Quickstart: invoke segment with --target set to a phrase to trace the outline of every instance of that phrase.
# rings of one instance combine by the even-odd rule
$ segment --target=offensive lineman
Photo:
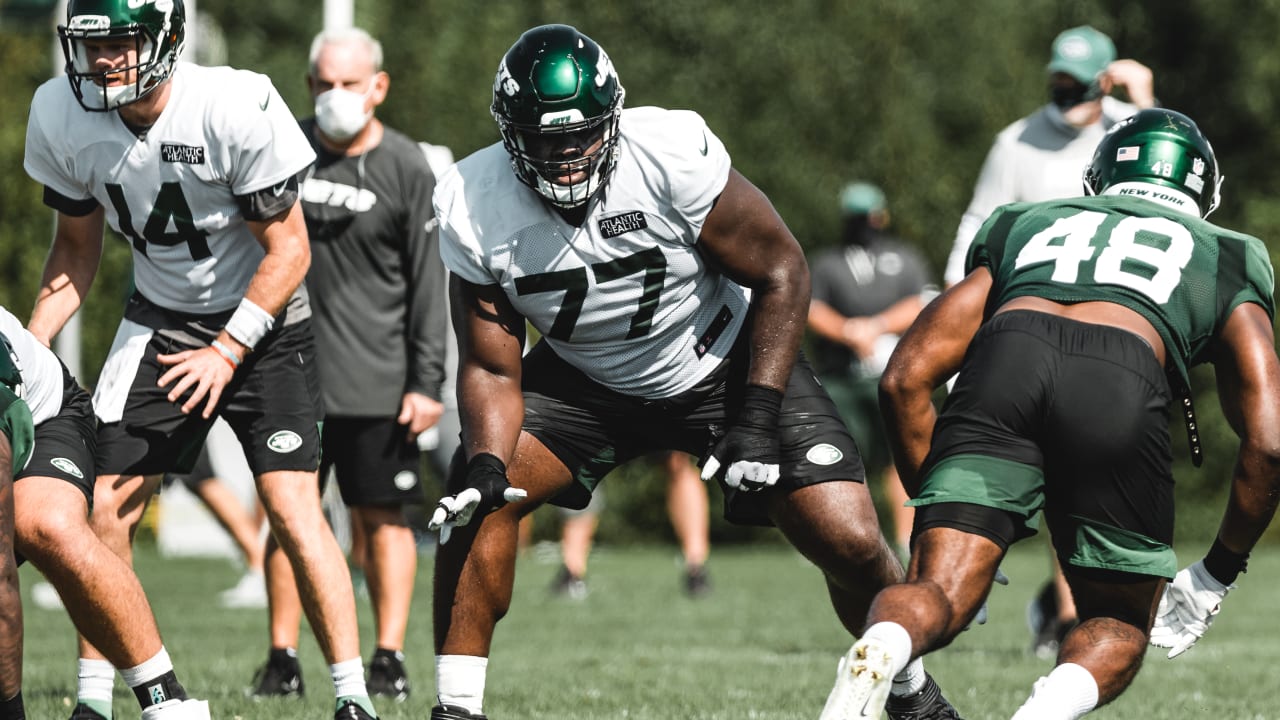
[[[896,349],[881,384],[886,420],[893,429],[897,462],[917,506],[916,541],[907,583],[884,589],[872,605],[867,631],[846,656],[846,668],[831,695],[847,711],[831,718],[878,718],[888,684],[876,678],[950,642],[976,612],[1009,545],[1036,532],[1034,518],[1043,507],[1054,547],[1075,597],[1081,623],[1064,636],[1053,671],[1039,680],[1013,720],[1073,720],[1118,697],[1138,673],[1148,640],[1178,656],[1202,636],[1275,512],[1280,486],[1280,363],[1273,344],[1274,280],[1267,249],[1259,240],[1203,221],[1217,205],[1220,176],[1212,148],[1191,119],[1173,111],[1149,108],[1118,124],[1102,139],[1085,174],[1085,188],[1096,197],[1003,206],[983,225],[969,254],[967,277],[927,308]],[[1205,557],[1179,572],[1171,545],[1174,521],[1169,416],[1171,399],[1188,408],[1187,370],[1205,361],[1214,363],[1224,414],[1241,439],[1228,503],[1215,541]],[[939,417],[933,410],[929,393],[959,368],[959,378]],[[1193,458],[1200,451],[1192,432]]]
[[[96,462],[94,529],[120,557],[131,559],[131,533],[165,471],[188,471],[216,414],[225,417],[242,442],[275,537],[289,557],[312,628],[331,669],[337,697],[335,718],[376,718],[365,688],[351,582],[342,553],[321,512],[317,476],[320,410],[304,277],[309,263],[309,248],[295,178],[316,157],[287,107],[267,77],[245,71],[179,63],[185,20],[182,0],[70,0],[66,25],[59,27],[69,83],[54,79],[39,87],[32,102],[24,168],[45,187],[45,202],[57,211],[56,232],[29,328],[46,345],[86,297],[101,254],[104,220],[132,243],[135,288],[96,388],[93,407],[100,421]],[[82,643],[82,658],[95,659],[99,653]]]
[[[493,109],[503,140],[464,159],[443,177],[434,195],[443,259],[452,272],[451,304],[460,345],[459,391],[464,447],[430,525],[442,531],[433,587],[438,701],[432,720],[474,720],[482,715],[487,659],[495,625],[511,603],[518,520],[544,501],[580,509],[609,470],[631,458],[659,450],[681,450],[703,458],[703,478],[718,477],[725,486],[730,521],[775,526],[824,573],[836,612],[849,631],[858,634],[871,594],[901,578],[902,569],[879,530],[855,444],[798,350],[809,300],[809,275],[801,249],[763,194],[732,168],[726,149],[695,112],[645,108],[623,111],[623,90],[607,54],[591,39],[565,24],[529,29],[506,53],[495,76]],[[890,717],[958,718],[920,664],[909,665],[901,674]],[[544,338],[522,361],[526,319]]]

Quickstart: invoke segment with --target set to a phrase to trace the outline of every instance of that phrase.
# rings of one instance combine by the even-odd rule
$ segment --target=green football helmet
[[[1213,148],[1193,121],[1185,115],[1168,109],[1146,109],[1120,122],[1109,130],[1097,147],[1083,178],[1087,194],[1102,194],[1110,188],[1110,194],[1140,194],[1144,191],[1140,184],[1153,185],[1174,191],[1187,198],[1197,209],[1200,217],[1206,217],[1219,205],[1221,178]]]
[[[617,161],[620,119],[625,94],[609,57],[599,45],[573,27],[565,25],[546,25],[527,30],[504,55],[495,77],[491,109],[517,177],[551,203],[562,208],[582,207],[606,185]]]
[[[57,28],[66,62],[65,71],[77,100],[88,111],[109,111],[139,100],[158,88],[173,72],[185,39],[185,14],[183,0],[68,0],[67,23]],[[85,41],[108,41],[132,44],[138,58],[134,64],[106,71],[99,69],[86,51]],[[129,74],[134,73],[133,81],[112,86],[108,84],[109,77]]]

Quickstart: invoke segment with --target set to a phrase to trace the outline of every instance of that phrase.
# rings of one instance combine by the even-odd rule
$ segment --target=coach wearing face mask
[[[447,315],[444,268],[440,260],[431,198],[435,180],[420,145],[377,119],[374,109],[386,99],[390,80],[382,65],[382,46],[365,31],[353,28],[320,33],[311,45],[308,84],[315,103],[315,117],[300,123],[318,156],[314,166],[300,174],[300,192],[313,257],[306,281],[311,296],[318,366],[325,409],[321,481],[332,467],[344,502],[352,509],[353,564],[364,569],[374,613],[377,643],[368,665],[368,692],[404,701],[410,691],[402,655],[416,570],[417,548],[403,506],[424,501],[417,436],[441,419]],[[277,551],[268,555],[272,651],[253,688],[255,695],[299,695],[303,689],[296,649],[301,614],[287,563]]]
[[[1116,59],[1116,49],[1110,37],[1090,26],[1080,26],[1063,31],[1054,39],[1047,71],[1049,102],[1032,114],[1013,123],[999,133],[980,172],[970,205],[962,217],[943,277],[947,287],[963,279],[968,248],[980,227],[995,208],[1011,202],[1036,202],[1084,195],[1082,176],[1105,132],[1123,119],[1155,105],[1152,70],[1133,59]],[[1055,658],[1060,641],[1076,622],[1075,605],[1054,557],[1050,557],[1051,575],[1028,606],[1028,617],[1032,627],[1031,652],[1043,659]],[[1127,96],[1128,103],[1111,96],[1114,91]]]
[[[972,199],[961,221],[943,278],[948,287],[963,278],[965,256],[978,229],[995,208],[1011,202],[1035,202],[1082,195],[1082,174],[1104,132],[1117,122],[1139,111],[1155,105],[1152,70],[1133,59],[1117,60],[1115,46],[1109,37],[1088,25],[1062,31],[1053,42],[1047,73],[1049,102],[1030,115],[1018,120],[999,133],[978,177]],[[1111,96],[1113,91],[1127,96],[1128,103]]]

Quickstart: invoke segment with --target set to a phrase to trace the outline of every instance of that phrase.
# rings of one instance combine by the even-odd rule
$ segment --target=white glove
[[[780,447],[778,420],[783,394],[773,389],[749,384],[743,391],[743,403],[733,423],[719,440],[702,466],[701,479],[706,481],[716,476],[723,467],[725,485],[741,492],[755,492],[774,486],[780,478]]]
[[[730,487],[745,492],[752,492],[770,487],[776,484],[780,476],[779,464],[742,460],[736,460],[730,464],[725,474],[725,483]],[[705,481],[711,479],[720,470],[720,460],[714,456],[710,456],[704,464],[701,477]]]
[[[1177,573],[1173,581],[1167,585],[1158,606],[1156,619],[1150,635],[1150,644],[1169,649],[1168,658],[1174,658],[1191,648],[1207,630],[1215,617],[1220,611],[1222,601],[1233,586],[1224,585],[1216,579],[1204,568],[1203,561],[1198,561]]]
[[[439,531],[440,545],[447,543],[454,527],[466,526],[479,509],[486,513],[508,503],[523,500],[528,496],[525,490],[511,486],[506,476],[505,465],[495,457],[483,452],[469,461],[465,483],[467,487],[454,495],[444,497],[440,499],[428,523],[428,530]]]

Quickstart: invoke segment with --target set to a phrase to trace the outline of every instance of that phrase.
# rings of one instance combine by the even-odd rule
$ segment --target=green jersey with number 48
[[[994,275],[988,308],[993,309],[1016,297],[1035,296],[1066,304],[1094,301],[1112,302],[1132,309],[1148,319],[1164,339],[1169,360],[1185,381],[1187,369],[1208,359],[1206,352],[1232,312],[1241,302],[1260,304],[1274,320],[1274,272],[1266,249],[1260,239],[1221,228],[1208,222],[1137,197],[1116,195],[1004,206],[991,215],[978,234],[966,264],[967,272],[986,265]]]

